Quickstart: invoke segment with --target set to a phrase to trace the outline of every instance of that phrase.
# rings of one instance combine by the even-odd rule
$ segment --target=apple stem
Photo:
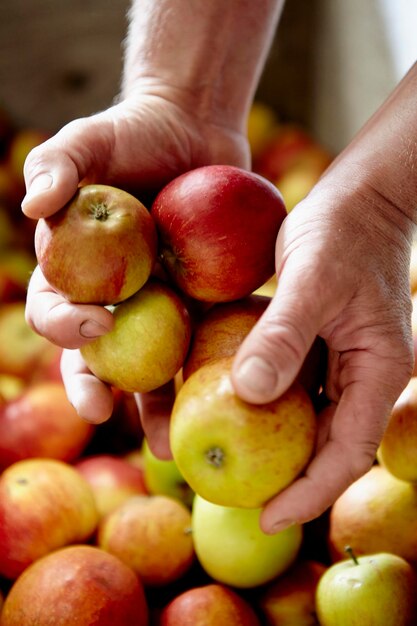
[[[216,468],[220,468],[223,464],[224,458],[224,453],[222,449],[218,447],[213,447],[208,450],[205,455],[208,462],[210,464],[216,467]]]
[[[353,561],[355,565],[359,565],[358,559],[357,558],[351,546],[346,546],[344,549],[345,552],[350,556]]]

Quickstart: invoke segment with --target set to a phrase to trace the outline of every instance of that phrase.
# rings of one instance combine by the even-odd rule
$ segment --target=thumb
[[[109,142],[105,140],[109,133],[104,124],[94,123],[91,117],[70,122],[54,136],[32,150],[27,157],[24,166],[24,173],[26,188],[26,195],[22,202],[22,211],[27,217],[37,219],[51,215],[64,206],[75,193],[80,182],[89,172],[97,169],[96,155],[100,155],[100,161],[105,163],[108,156]]]
[[[286,267],[286,271],[279,278],[277,290],[266,311],[242,343],[234,360],[232,372],[232,380],[236,393],[245,401],[257,404],[267,403],[279,397],[294,381],[310,349],[324,322],[323,315],[324,308],[318,300],[313,278],[305,274],[300,282],[300,272]],[[291,277],[298,277],[296,281]]]

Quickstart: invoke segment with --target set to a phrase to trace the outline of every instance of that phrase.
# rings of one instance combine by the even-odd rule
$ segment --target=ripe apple
[[[413,377],[417,376],[417,291],[413,291],[411,299],[412,301],[412,314],[411,318],[412,336],[413,341],[414,361],[414,366],[412,374]],[[416,262],[415,275],[416,285],[412,286],[413,289],[417,289],[417,253],[416,255]],[[416,251],[417,249],[417,243],[416,245]]]
[[[188,506],[192,504],[194,493],[180,472],[176,463],[174,460],[163,460],[156,457],[151,450],[145,438],[142,447],[143,468],[144,480],[146,486],[149,493],[153,495],[166,495],[178,499]]]
[[[26,380],[30,379],[40,362],[44,361],[48,355],[54,353],[56,347],[29,327],[25,319],[25,305],[24,301],[13,302],[0,304],[0,373],[18,376]]]
[[[88,367],[97,377],[121,390],[129,392],[148,392],[170,381],[181,368],[187,354],[191,333],[191,327],[188,313],[180,297],[165,283],[152,279],[132,297],[116,306],[114,310],[114,328],[108,333],[83,346],[81,352]]]
[[[0,303],[24,300],[26,296],[28,282],[31,274],[36,264],[36,262],[32,254],[21,249],[13,250],[8,250],[0,254]],[[0,224],[2,230],[4,226],[1,219]]]
[[[15,579],[34,561],[48,553],[68,544],[87,540],[95,530],[98,522],[98,516],[91,488],[78,471],[69,464],[56,460],[38,458],[16,462],[4,471],[0,477],[0,575],[10,579]]]
[[[9,148],[7,156],[7,161],[10,165],[10,168],[13,175],[20,184],[24,184],[23,169],[26,158],[31,150],[48,139],[49,135],[46,131],[36,128],[20,128],[13,135],[9,144]]]
[[[367,473],[356,481],[336,500],[330,512],[328,537],[330,554],[333,561],[345,558],[345,545],[351,545],[357,555],[371,554],[385,552],[396,554],[411,562],[417,563],[417,485],[396,478],[382,466],[374,465]]]
[[[131,569],[114,556],[94,546],[88,545],[75,545],[59,549],[41,558],[27,568],[15,582],[8,594],[0,620],[1,626],[26,626],[54,624],[61,626],[72,626],[76,624],[92,626],[148,626],[148,607],[142,584],[140,580]]]
[[[78,461],[75,466],[89,484],[93,492],[100,519],[114,510],[121,504],[134,495],[147,494],[147,489],[144,480],[144,476],[141,470],[122,458],[114,455],[104,454],[96,454],[91,456],[85,457]]]
[[[0,374],[0,395],[4,401],[8,401],[13,400],[17,397],[26,389],[27,383],[21,378],[17,376],[6,374]]]
[[[293,124],[286,124],[280,126],[280,132],[273,136],[264,149],[254,161],[253,170],[271,181],[275,182],[288,170],[303,151],[311,147],[314,143],[312,137],[302,128]]]
[[[232,507],[259,508],[268,500],[291,483],[303,470],[310,458],[314,447],[317,425],[316,415],[310,398],[300,383],[294,383],[278,400],[262,405],[255,405],[244,402],[234,392],[230,378],[230,373],[233,357],[212,361],[200,368],[187,379],[177,394],[172,411],[170,426],[170,440],[173,457],[186,481],[195,492],[214,503]]]
[[[316,589],[319,581],[327,568],[323,563],[313,560],[299,559],[288,570],[266,585],[259,599],[259,604],[268,626],[317,626],[317,620],[315,602]]]
[[[259,524],[260,509],[249,509],[225,507],[211,503],[196,494],[192,511],[192,530],[196,555],[202,567],[215,581],[239,588],[251,588],[265,584],[287,570],[295,560],[301,546],[303,534],[302,526],[295,524],[274,535],[267,535],[261,531]]]
[[[166,496],[150,496],[133,496],[101,521],[98,528],[97,539],[98,546],[118,557],[135,571],[146,586],[161,586],[177,580],[189,570],[194,561],[194,550],[191,532],[191,512],[182,502]]]
[[[41,382],[26,387],[19,396],[0,407],[0,429],[2,433],[0,440],[0,470],[19,460],[36,457],[47,457],[69,462],[76,460],[84,450],[91,439],[94,432],[94,427],[81,419],[74,408],[68,400],[63,383],[55,382]]]
[[[378,553],[345,560],[330,566],[321,578],[318,584],[316,598],[317,612],[320,626],[355,626],[361,624],[369,626],[414,626],[417,622],[416,588],[417,580],[416,575],[411,565],[401,557],[388,553]]]
[[[417,482],[417,377],[412,377],[393,407],[385,433],[379,447],[377,455],[379,462],[396,477],[406,481]]]
[[[155,226],[149,212],[138,199],[124,191],[107,185],[87,185],[78,189],[75,195],[64,208],[49,217],[40,219],[37,224],[35,234],[35,249],[38,262],[45,277],[55,290],[71,301],[80,303],[115,304],[128,298],[144,285],[148,279],[155,263],[157,242]]]
[[[210,165],[186,172],[170,182],[159,192],[151,208],[151,213],[155,220],[160,240],[159,250],[162,263],[170,276],[183,292],[197,300],[208,302],[221,302],[235,300],[248,295],[264,283],[274,273],[275,243],[279,228],[286,215],[286,211],[280,193],[273,184],[254,173],[229,165]]]
[[[263,152],[275,136],[280,132],[281,128],[278,122],[277,116],[273,108],[263,102],[254,101],[249,112],[247,123],[247,136],[251,152],[252,160],[256,160]]]
[[[250,603],[235,591],[224,585],[216,583],[212,583],[188,589],[173,598],[170,603],[163,608],[159,619],[158,626],[218,626],[222,624],[229,626],[260,626],[260,622]]]

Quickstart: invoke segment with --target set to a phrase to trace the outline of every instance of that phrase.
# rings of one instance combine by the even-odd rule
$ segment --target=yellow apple
[[[170,438],[172,453],[182,475],[194,491],[214,503],[231,507],[260,508],[269,499],[290,484],[302,471],[310,459],[315,443],[317,422],[311,399],[300,383],[294,383],[279,399],[264,405],[252,405],[241,400],[234,392],[230,377],[233,356],[208,363],[193,373],[185,382],[177,394],[173,407],[170,426]]]
[[[214,504],[197,495],[194,500],[192,514],[192,530],[196,554],[203,569],[216,581],[239,588],[250,588],[262,585],[286,571],[296,559],[302,542],[303,534],[302,526],[295,524],[274,535],[268,535],[262,532],[259,525],[260,509],[248,509],[225,507]]]

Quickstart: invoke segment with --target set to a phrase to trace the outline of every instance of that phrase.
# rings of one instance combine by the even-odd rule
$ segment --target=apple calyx
[[[205,454],[206,461],[210,464],[217,468],[221,468],[223,464],[225,456],[224,451],[220,447],[216,446],[207,450]]]
[[[93,217],[98,221],[105,221],[109,218],[109,213],[107,205],[103,202],[98,202],[93,205],[92,208]]]
[[[355,565],[359,565],[359,562],[351,546],[347,545],[348,546],[345,546],[344,550],[351,558]]]

